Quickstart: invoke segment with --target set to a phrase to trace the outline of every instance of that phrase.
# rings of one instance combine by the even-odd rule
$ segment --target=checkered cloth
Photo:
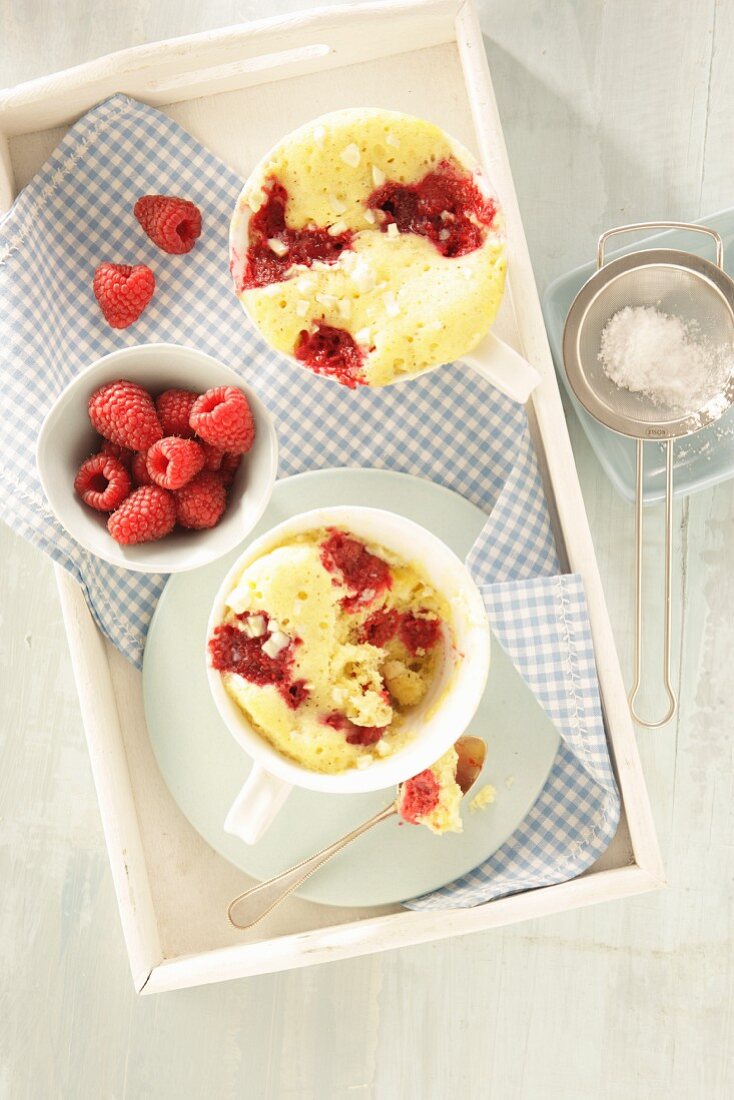
[[[94,618],[105,635],[137,665],[141,660],[149,621],[166,578],[129,572],[105,564],[74,543],[53,517],[42,494],[33,456],[40,423],[60,391],[81,368],[114,348],[155,341],[192,344],[228,362],[254,386],[273,414],[278,428],[282,477],[316,467],[352,466],[389,468],[429,478],[463,495],[490,514],[487,525],[467,561],[483,593],[493,631],[558,728],[562,746],[544,790],[516,834],[475,871],[429,896],[409,903],[415,908],[469,906],[505,893],[559,881],[580,873],[606,848],[617,826],[619,803],[607,753],[581,577],[560,574],[524,410],[463,366],[449,366],[397,388],[351,392],[314,377],[271,352],[248,326],[232,291],[226,261],[229,218],[242,183],[236,175],[164,114],[118,95],[89,112],[73,127],[0,224],[0,370],[5,451],[0,473],[0,512],[10,526],[62,564],[82,586]],[[113,331],[105,323],[91,293],[92,272],[102,260],[150,264],[158,285],[153,302],[130,330]],[[137,196],[150,193],[183,193],[203,210],[204,232],[191,255],[169,256],[158,250],[141,231],[131,212]]]

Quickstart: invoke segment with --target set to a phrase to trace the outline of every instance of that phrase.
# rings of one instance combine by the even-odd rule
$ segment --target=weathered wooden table
[[[724,1098],[734,1094],[733,931],[734,874],[733,757],[734,483],[677,503],[679,718],[670,728],[639,736],[670,883],[667,891],[480,935],[325,966],[147,999],[132,993],[52,573],[49,561],[1,527],[0,751],[0,1098],[277,1097],[485,1098]],[[613,224],[662,216],[691,220],[733,203],[734,4],[705,0],[597,0],[582,5],[565,0],[479,0],[492,70],[539,286],[591,256],[597,233]],[[295,0],[258,3],[125,0],[0,2],[0,84],[7,85],[130,45],[307,6]],[[584,493],[623,663],[629,670],[632,634],[632,508],[615,496],[569,413]],[[655,585],[663,527],[647,524],[651,620],[661,608]],[[660,644],[649,637],[645,661],[654,672]]]

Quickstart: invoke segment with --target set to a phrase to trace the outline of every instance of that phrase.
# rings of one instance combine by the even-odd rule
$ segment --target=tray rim
[[[130,964],[137,992],[155,992],[346,958],[515,922],[664,886],[664,871],[522,225],[478,19],[471,0],[398,0],[298,13],[126,50],[0,93],[0,210],[13,202],[13,174],[8,135],[35,132],[22,124],[65,110],[67,122],[102,97],[135,86],[162,59],[178,74],[173,97],[156,99],[157,106],[284,77],[282,62],[254,81],[221,69],[231,62],[233,51],[249,50],[248,57],[264,44],[278,45],[328,28],[345,42],[360,18],[373,28],[375,42],[371,58],[409,52],[397,46],[394,19],[412,20],[434,43],[455,43],[464,78],[480,154],[501,197],[508,225],[510,271],[507,294],[515,313],[519,350],[542,372],[541,384],[527,408],[556,534],[568,568],[582,574],[587,594],[609,742],[622,795],[632,863],[590,872],[575,880],[506,897],[473,909],[406,911],[166,958],[152,895],[110,664],[110,647],[95,625],[78,585],[59,565],[54,566]],[[206,75],[213,68],[220,73],[214,80]]]

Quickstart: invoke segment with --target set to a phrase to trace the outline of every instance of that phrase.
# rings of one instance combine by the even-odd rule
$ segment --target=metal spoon
[[[241,894],[233,900],[228,909],[228,919],[238,929],[250,928],[269,914],[319,868],[350,843],[375,825],[398,813],[398,797],[393,802],[366,821],[316,854],[306,859],[268,880],[262,882]],[[455,778],[462,792],[465,796],[475,782],[483,767],[487,749],[484,740],[467,734],[459,738],[454,745],[459,758]]]

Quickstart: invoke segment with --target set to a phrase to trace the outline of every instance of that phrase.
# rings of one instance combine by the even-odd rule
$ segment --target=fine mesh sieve
[[[608,321],[624,307],[652,307],[690,323],[702,341],[726,354],[734,348],[734,283],[723,269],[723,245],[719,234],[707,227],[673,222],[655,222],[618,227],[603,233],[598,242],[597,271],[583,286],[569,309],[563,333],[563,362],[572,390],[587,412],[610,429],[637,440],[636,501],[636,602],[635,677],[629,698],[632,715],[642,725],[653,729],[668,722],[677,710],[677,698],[670,679],[672,566],[673,439],[689,435],[718,419],[734,400],[734,373],[722,387],[718,374],[697,409],[682,411],[619,387],[606,375],[599,360],[602,333]],[[664,644],[664,685],[670,703],[666,714],[657,722],[644,721],[635,711],[635,700],[641,681],[642,589],[642,482],[645,440],[666,443],[666,542]],[[604,264],[607,240],[620,233],[658,228],[687,229],[710,236],[716,244],[716,263],[680,250],[654,249],[630,253]]]

